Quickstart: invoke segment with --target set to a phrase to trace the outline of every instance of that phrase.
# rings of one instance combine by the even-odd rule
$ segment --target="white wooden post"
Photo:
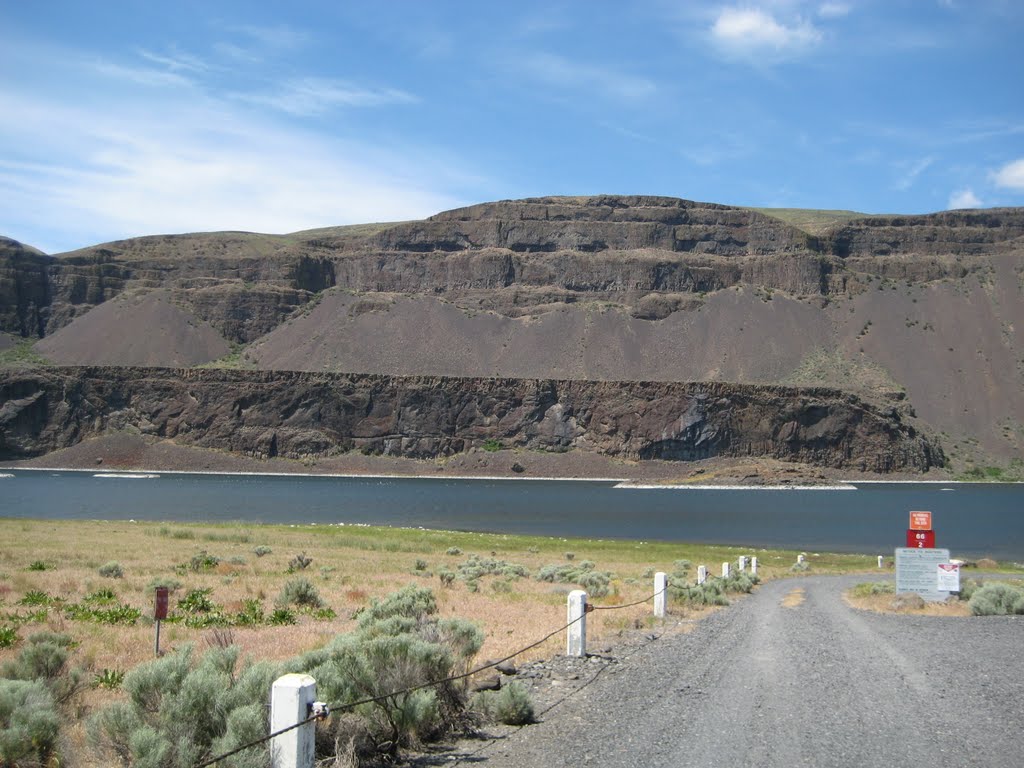
[[[802,565],[805,561],[805,555],[800,553],[797,557],[797,563]]]
[[[316,699],[316,682],[311,676],[303,674],[286,674],[275,681],[272,687],[270,725],[271,732],[275,732],[307,719],[310,715],[310,707]],[[271,739],[270,745],[271,768],[313,768],[315,752],[315,721]]]
[[[702,585],[706,582],[707,578],[707,567],[704,565],[699,565],[697,571],[697,584]]]
[[[747,560],[746,556],[738,556],[738,568],[740,572],[744,572],[746,570]]]
[[[722,578],[728,578],[730,574],[730,562],[722,562]]]
[[[654,616],[657,618],[664,618],[666,614],[667,582],[667,575],[663,572],[656,572],[654,578]]]
[[[586,592],[582,590],[574,590],[569,593],[568,602],[567,621],[570,625],[567,632],[567,656],[586,657],[586,618],[587,596]]]
[[[884,560],[883,556],[878,556],[877,559],[877,567],[879,568],[883,568],[883,564]]]
[[[751,573],[753,576],[757,576],[758,564],[758,559],[755,555],[751,559]]]

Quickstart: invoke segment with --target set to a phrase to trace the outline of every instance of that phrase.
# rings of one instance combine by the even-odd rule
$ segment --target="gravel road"
[[[662,637],[607,664],[582,665],[581,678],[593,677],[590,666],[600,670],[595,679],[542,714],[541,722],[524,728],[499,731],[494,741],[465,743],[433,764],[472,764],[489,768],[545,766],[650,766],[755,766],[759,768],[805,766],[1014,766],[1024,765],[1022,730],[1024,722],[1024,617],[998,617],[963,619],[874,614],[850,608],[840,593],[865,577],[818,577],[771,581],[749,597],[706,619],[690,634],[666,632]]]

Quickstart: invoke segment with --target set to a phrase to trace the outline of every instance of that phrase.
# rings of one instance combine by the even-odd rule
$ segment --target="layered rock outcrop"
[[[749,386],[718,383],[667,383],[441,378],[184,369],[82,368],[41,369],[0,372],[0,459],[18,459],[46,453],[107,432],[127,430],[174,440],[180,444],[214,448],[259,457],[320,457],[351,450],[405,457],[449,456],[496,440],[504,446],[543,451],[584,450],[630,459],[690,460],[713,457],[762,456],[867,471],[925,470],[945,463],[941,450],[902,418],[898,408],[877,408],[839,390]]]

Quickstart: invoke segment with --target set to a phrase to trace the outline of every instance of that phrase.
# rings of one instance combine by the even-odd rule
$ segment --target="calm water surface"
[[[411,478],[360,478],[183,474],[163,473],[146,478],[99,477],[94,472],[1,470],[0,516],[57,519],[125,519],[175,521],[243,521],[257,523],[351,523],[572,537],[704,542],[744,546],[886,554],[903,545],[909,510],[932,510],[938,546],[951,549],[954,556],[1024,560],[1024,484],[852,484],[848,490],[663,489],[627,489],[608,481],[510,480],[463,480]]]

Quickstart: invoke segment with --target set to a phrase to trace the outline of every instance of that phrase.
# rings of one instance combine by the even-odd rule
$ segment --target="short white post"
[[[708,573],[706,565],[699,565],[697,571],[697,584],[702,585],[706,582]]]
[[[667,575],[663,572],[657,572],[654,576],[654,616],[657,618],[664,618],[666,614],[667,580]]]
[[[586,618],[587,596],[586,592],[582,590],[572,590],[568,596],[567,622],[569,625],[567,635],[567,656],[586,657]]]
[[[755,555],[751,559],[751,573],[753,576],[757,576],[758,564],[758,559]]]
[[[879,568],[883,568],[884,559],[883,556],[878,556],[877,559],[877,567]]]
[[[730,574],[730,562],[722,562],[722,578],[728,578]]]
[[[746,556],[738,556],[738,568],[740,572],[744,572],[746,570],[747,560]]]
[[[316,697],[316,684],[313,677],[303,674],[286,674],[275,681],[272,687],[270,725],[271,732],[275,732],[305,720],[310,716],[310,708]],[[271,768],[313,768],[315,753],[315,721],[271,739],[270,745]]]
[[[797,563],[802,565],[805,561],[805,555],[803,554],[798,554],[797,559]]]

